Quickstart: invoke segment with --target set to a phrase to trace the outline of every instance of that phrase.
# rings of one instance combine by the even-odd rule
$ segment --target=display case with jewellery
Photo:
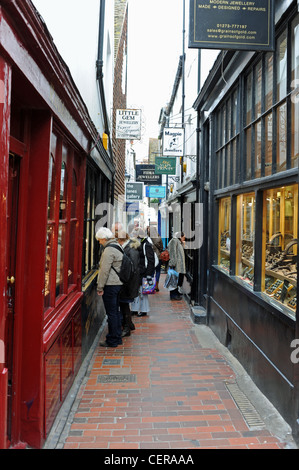
[[[238,196],[237,201],[237,223],[236,252],[236,275],[239,277],[250,286],[253,287],[254,277],[254,249],[255,227],[255,193],[248,193]]]
[[[231,229],[231,198],[222,198],[219,203],[219,229],[218,252],[218,264],[225,272],[229,272],[230,268],[230,249],[231,235],[230,237]]]
[[[263,220],[264,242],[264,256],[263,283],[262,287],[265,294],[279,302],[293,311],[296,311],[297,301],[296,297],[297,289],[297,258],[298,242],[297,237],[298,215],[298,185],[291,185],[265,191],[264,196],[264,209]]]

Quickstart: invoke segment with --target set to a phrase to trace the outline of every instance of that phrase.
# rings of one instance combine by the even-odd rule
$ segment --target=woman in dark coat
[[[134,269],[134,273],[129,283],[123,286],[120,293],[120,301],[119,299],[120,308],[123,318],[123,327],[122,336],[130,336],[131,330],[135,329],[131,316],[130,304],[138,294],[140,285],[139,262],[140,255],[139,253],[140,241],[134,237],[130,239],[128,234],[121,234],[117,241],[121,244],[124,251],[126,253],[133,263]]]
[[[153,248],[152,244],[148,241],[144,229],[139,229],[135,233],[137,237],[140,242],[139,253],[139,293],[134,300],[131,306],[131,313],[140,316],[146,316],[150,309],[149,304],[148,295],[143,295],[142,290],[142,279],[148,277],[152,278],[155,273],[155,260]]]

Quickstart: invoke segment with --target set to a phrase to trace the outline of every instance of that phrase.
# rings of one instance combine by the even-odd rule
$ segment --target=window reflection
[[[57,257],[56,283],[56,296],[57,296],[61,295],[64,291],[64,261],[65,239],[65,224],[59,224],[58,234]]]
[[[299,150],[299,16],[298,14],[293,23],[292,34],[292,73],[291,77],[292,81],[291,85],[292,89],[291,105],[292,125],[292,131],[291,154],[291,165],[293,168],[298,166]]]
[[[286,166],[287,144],[287,106],[285,102],[284,104],[277,108],[277,172],[281,171],[286,170]]]
[[[231,198],[224,198],[220,200],[219,209],[219,236],[218,259],[218,263],[221,268],[228,272],[230,268],[230,253],[231,231]]]
[[[66,165],[64,161],[63,160],[61,170],[60,191],[60,202],[59,209],[60,207],[59,215],[59,219],[65,219],[66,217],[66,211],[67,191],[67,176]]]
[[[237,239],[236,258],[237,264],[236,274],[244,280],[248,285],[253,286],[254,278],[254,246],[255,224],[255,193],[250,193],[248,194],[240,195],[237,200],[238,214],[237,220],[239,225],[237,227]]]
[[[277,99],[278,101],[282,99],[286,96],[287,90],[287,32],[286,31],[278,38],[277,45]]]

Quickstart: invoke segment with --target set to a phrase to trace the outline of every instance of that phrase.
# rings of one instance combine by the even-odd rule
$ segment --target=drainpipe
[[[108,117],[105,95],[104,89],[103,76],[103,52],[104,34],[105,12],[105,0],[101,0],[100,5],[99,27],[98,46],[98,51],[96,65],[96,77],[99,87],[101,101],[103,113],[104,121],[104,131],[108,138],[108,147],[111,158],[113,164],[113,152],[112,148]],[[111,197],[111,203],[114,204],[114,174],[112,178]]]

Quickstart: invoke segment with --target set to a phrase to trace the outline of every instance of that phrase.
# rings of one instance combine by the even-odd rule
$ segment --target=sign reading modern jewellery
[[[165,157],[167,158],[160,157],[156,157],[155,160],[155,173],[158,174],[175,175],[176,173],[176,165],[177,159],[174,157]]]
[[[238,0],[190,0],[189,35],[189,48],[201,48],[224,49],[247,50],[274,51],[274,0],[268,0],[236,1]]]
[[[164,128],[163,135],[163,156],[183,156],[184,148],[184,128]]]
[[[166,186],[146,186],[146,197],[155,198],[165,198],[166,196]]]
[[[137,183],[133,182],[135,183],[126,183],[125,193],[126,191],[125,197],[126,201],[142,201],[143,199],[143,183]]]
[[[136,178],[135,178],[137,182],[142,182],[148,185],[161,185],[162,181],[162,176],[158,174],[155,174],[155,165],[143,164],[145,165],[139,164],[141,165],[136,165]]]
[[[141,110],[137,109],[116,109],[116,139],[137,140],[141,140]]]

